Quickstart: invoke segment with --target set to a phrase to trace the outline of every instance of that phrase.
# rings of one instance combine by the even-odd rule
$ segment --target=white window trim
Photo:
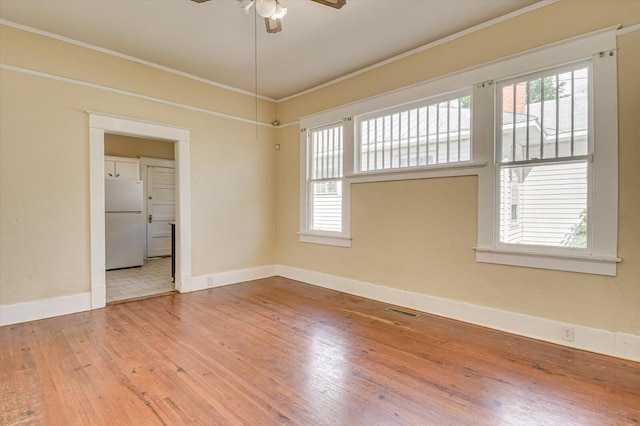
[[[495,152],[494,195],[494,228],[495,232],[494,241],[495,252],[504,253],[517,252],[521,253],[563,256],[571,259],[577,256],[582,259],[590,254],[593,246],[593,232],[594,226],[589,226],[587,233],[588,248],[548,246],[539,246],[528,244],[512,244],[501,242],[499,236],[500,218],[498,213],[500,208],[500,172],[503,167],[535,165],[548,165],[562,163],[582,162],[586,161],[588,170],[587,175],[588,188],[587,195],[587,212],[593,211],[594,203],[593,186],[595,181],[592,169],[593,162],[594,140],[593,130],[588,133],[588,154],[569,157],[523,160],[504,163],[500,161],[501,151],[499,134],[502,130],[498,114],[502,111],[502,98],[499,94],[500,85],[507,85],[520,81],[522,77],[516,77],[497,82],[495,90],[495,133],[496,137],[495,144]],[[592,60],[575,62],[571,64],[553,68],[548,68],[543,72],[535,72],[530,74],[525,78],[530,79],[543,76],[549,71],[557,74],[577,68],[587,68],[589,77],[588,100],[590,106],[594,105],[593,86],[593,65]],[[589,108],[589,122],[594,124],[594,108]]]
[[[463,88],[446,92],[393,106],[358,115],[355,119],[354,128],[354,148],[354,171],[347,177],[372,176],[384,176],[397,173],[425,172],[422,177],[429,176],[428,170],[437,169],[441,171],[461,167],[477,166],[482,164],[473,161],[473,126],[469,128],[470,140],[470,160],[454,162],[438,163],[419,166],[401,167],[364,171],[362,171],[360,151],[361,137],[360,132],[361,122],[385,116],[392,114],[404,112],[411,109],[423,107],[462,97],[469,96],[473,106],[472,91],[469,85]]]
[[[490,152],[491,166],[484,169],[479,173],[479,205],[477,261],[481,262],[615,276],[618,262],[617,251],[618,157],[616,35],[614,27],[579,37],[522,55],[510,60],[509,74],[502,76],[508,78],[587,59],[592,58],[593,105],[590,109],[592,113],[593,157],[589,164],[591,174],[589,212],[591,247],[585,252],[567,250],[563,252],[557,249],[533,246],[509,247],[498,242],[495,220],[498,206],[495,201],[497,172],[494,153],[495,127],[490,129],[491,135],[485,135],[491,143],[482,143]],[[486,109],[495,110],[495,88],[474,94],[476,111]]]
[[[499,250],[494,245],[494,124],[494,81],[587,59],[602,52],[616,51],[616,30],[621,26],[615,25],[607,28],[516,54],[409,86],[300,118],[301,135],[300,184],[300,240],[314,243],[350,246],[350,185],[354,183],[387,181],[455,176],[478,176],[478,244],[475,248],[477,261],[482,262],[611,275],[616,274],[617,254],[617,82],[615,78],[598,85],[594,91],[600,115],[594,126],[594,140],[602,142],[609,137],[612,148],[603,149],[596,141],[595,149],[597,161],[592,172],[597,176],[593,190],[598,200],[589,219],[597,229],[592,252],[588,257],[521,251],[516,253]],[[352,128],[344,127],[343,232],[340,236],[327,236],[307,232],[306,154],[306,130],[339,121],[346,117],[353,117],[461,90],[472,86],[472,161],[467,162],[398,170],[368,172],[354,174],[354,138],[353,119],[344,123]],[[593,79],[599,81],[616,74],[615,56],[603,66],[594,67]]]
[[[300,242],[328,245],[347,248],[351,246],[350,225],[350,185],[345,176],[347,172],[352,173],[353,169],[353,156],[352,152],[353,142],[353,120],[349,118],[331,120],[320,125],[317,124],[301,128],[300,151],[300,230],[298,234]],[[343,132],[343,155],[342,200],[342,232],[316,231],[309,229],[310,202],[308,181],[309,163],[308,155],[309,137],[309,131],[322,126],[338,123],[342,120]]]
[[[482,161],[463,161],[454,163],[444,163],[425,166],[409,167],[398,169],[390,169],[362,172],[346,176],[349,182],[353,183],[372,182],[399,180],[406,180],[428,178],[476,175],[478,174],[477,170],[482,167],[486,166],[486,162]]]

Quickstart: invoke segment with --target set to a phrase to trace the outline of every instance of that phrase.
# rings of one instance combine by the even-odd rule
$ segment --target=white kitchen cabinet
[[[125,179],[140,180],[140,160],[135,158],[121,157],[109,156],[105,156],[105,178],[110,179]]]

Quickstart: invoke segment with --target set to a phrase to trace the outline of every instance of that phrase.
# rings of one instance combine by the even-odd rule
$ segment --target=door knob
[[[148,223],[152,223],[152,216],[150,213],[148,216]]]

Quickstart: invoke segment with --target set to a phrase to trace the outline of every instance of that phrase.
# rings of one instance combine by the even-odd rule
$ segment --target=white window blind
[[[342,232],[342,189],[343,167],[343,129],[342,124],[338,124],[310,130],[308,134],[308,185],[307,189],[309,208],[309,229],[313,231]]]
[[[359,135],[357,160],[359,172],[399,169],[467,161],[471,160],[471,150],[470,125],[471,121],[470,94],[461,95],[447,97],[436,102],[427,100],[390,112],[374,113],[359,117],[358,131]]]
[[[498,83],[499,109],[497,116],[500,130],[496,165],[499,169],[499,189],[498,230],[500,243],[560,247],[585,250],[588,246],[588,221],[590,132],[589,117],[590,98],[589,81],[589,63],[581,63],[566,67],[553,69]]]

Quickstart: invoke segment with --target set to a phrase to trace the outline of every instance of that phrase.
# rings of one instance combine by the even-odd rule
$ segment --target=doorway
[[[175,289],[181,292],[191,291],[191,248],[190,171],[189,152],[190,130],[173,126],[99,113],[89,112],[90,136],[89,140],[90,166],[90,213],[91,225],[90,234],[91,256],[91,282],[92,310],[106,306],[105,238],[105,160],[104,156],[105,134],[114,134],[156,140],[173,143],[175,160]]]
[[[175,156],[173,143],[157,140],[105,133],[105,152],[106,254],[106,292],[107,304],[174,292],[172,228],[175,224]],[[131,212],[113,211],[114,201],[121,201],[124,197],[127,201],[115,204],[121,210],[127,206]]]

